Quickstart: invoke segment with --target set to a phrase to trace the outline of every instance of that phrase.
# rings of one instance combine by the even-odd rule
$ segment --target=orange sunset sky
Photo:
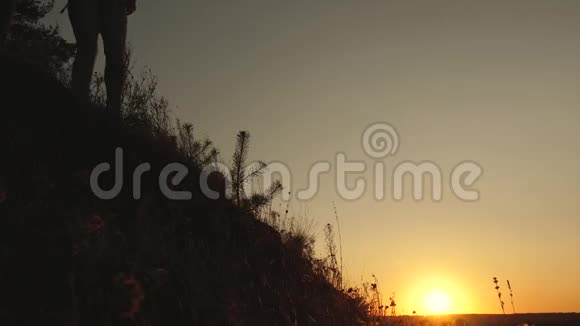
[[[231,155],[237,130],[249,130],[252,135],[252,159],[284,162],[292,169],[293,190],[306,186],[309,168],[318,161],[333,161],[337,152],[345,153],[350,160],[365,161],[370,168],[374,162],[360,147],[363,128],[376,121],[386,121],[397,129],[400,139],[399,152],[383,160],[389,172],[401,161],[431,161],[440,166],[446,181],[455,164],[469,159],[485,169],[475,186],[482,196],[478,202],[463,202],[454,196],[445,180],[441,202],[412,200],[409,191],[403,201],[393,201],[389,189],[385,200],[377,201],[372,196],[373,170],[357,175],[367,181],[367,194],[357,201],[342,200],[335,189],[335,171],[320,178],[320,192],[310,201],[291,200],[290,214],[316,220],[313,230],[322,251],[323,225],[336,222],[331,202],[335,201],[341,225],[345,275],[349,284],[356,285],[376,275],[385,300],[395,292],[400,313],[435,314],[433,301],[445,301],[444,313],[501,313],[491,277],[499,276],[506,301],[506,312],[512,312],[504,280],[511,280],[517,312],[580,311],[580,85],[580,2],[573,0],[400,1],[138,1],[139,9],[130,19],[130,40],[139,66],[148,66],[159,76],[162,94],[170,100],[176,117],[194,123],[198,135],[212,138],[226,162]],[[59,23],[66,38],[73,40],[66,15],[52,14],[47,20]],[[66,1],[56,0],[57,9]]]

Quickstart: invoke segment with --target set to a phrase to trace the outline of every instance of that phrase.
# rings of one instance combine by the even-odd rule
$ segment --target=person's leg
[[[125,77],[125,48],[127,28],[126,2],[123,0],[102,0],[100,16],[101,22],[101,33],[103,40],[106,59],[105,76],[105,80],[107,91],[107,106],[119,119],[121,116],[121,110]]]
[[[89,99],[90,87],[97,52],[98,42],[98,0],[70,0],[69,5],[69,16],[76,40],[77,50],[73,66],[71,80],[73,92],[81,104],[87,104]]]

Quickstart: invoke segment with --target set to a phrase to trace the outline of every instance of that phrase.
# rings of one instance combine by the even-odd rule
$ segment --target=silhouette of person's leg
[[[69,16],[77,44],[77,51],[73,66],[72,75],[72,87],[73,91],[80,103],[84,105],[88,103],[89,97],[91,78],[93,74],[98,45],[99,20],[98,19],[99,6],[98,4],[99,0],[71,0],[69,3]]]
[[[125,71],[124,64],[127,27],[126,2],[122,0],[102,0],[101,23],[102,28],[101,32],[103,40],[106,59],[105,74],[105,82],[107,90],[107,106],[119,119],[121,116],[121,109],[125,76]]]

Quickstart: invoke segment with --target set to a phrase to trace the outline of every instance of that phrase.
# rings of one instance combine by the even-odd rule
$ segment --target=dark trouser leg
[[[93,73],[98,44],[98,0],[71,0],[69,4],[69,16],[77,44],[77,51],[74,62],[71,79],[72,89],[79,102],[84,105],[88,104],[90,91],[91,79]]]
[[[106,56],[105,80],[107,91],[107,106],[119,119],[121,116],[121,111],[125,78],[125,48],[127,29],[127,21],[125,0],[102,0],[101,15],[101,30]]]

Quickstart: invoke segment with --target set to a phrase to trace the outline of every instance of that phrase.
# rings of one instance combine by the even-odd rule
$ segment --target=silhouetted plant
[[[373,273],[372,277],[374,282],[370,284],[371,300],[371,305],[370,305],[373,310],[373,314],[377,316],[383,316],[386,310],[387,310],[385,306],[383,306],[382,301],[381,295],[379,287],[378,278]]]
[[[245,181],[254,176],[259,175],[259,171],[265,168],[266,164],[263,162],[257,162],[258,166],[253,174],[248,174],[246,173],[249,150],[249,144],[250,136],[247,131],[240,131],[237,136],[237,140],[235,149],[232,160],[231,176],[232,180],[232,192],[235,197],[235,201],[240,207],[245,194]]]
[[[391,310],[391,315],[394,316],[396,315],[396,306],[397,306],[395,298],[395,294],[394,294],[389,298],[390,302],[389,306]]]
[[[504,302],[502,298],[502,293],[500,292],[500,288],[498,284],[499,282],[497,277],[493,277],[493,281],[495,285],[495,288],[497,292],[498,298],[500,302],[500,304],[503,314],[505,314],[504,306]]]
[[[184,155],[188,162],[198,167],[202,167],[215,162],[219,153],[209,139],[196,139],[194,135],[194,128],[192,123],[182,123],[179,119],[175,119],[175,129],[171,121],[169,103],[164,97],[158,94],[158,79],[148,68],[136,75],[131,51],[127,49],[125,58],[125,74],[122,109],[125,125],[134,129],[138,128],[149,133],[154,137],[165,139],[173,139],[174,144],[180,152]],[[97,72],[94,76],[91,88],[91,101],[95,106],[104,108],[106,104],[106,91],[103,73]]]
[[[124,72],[122,111],[124,117],[124,121],[127,126],[134,128],[148,129],[155,137],[163,137],[172,136],[172,125],[169,110],[169,104],[165,97],[158,94],[158,81],[156,76],[148,68],[136,74],[132,54],[132,50],[128,48],[125,55]],[[105,107],[106,101],[106,94],[105,79],[103,73],[99,72],[95,72],[93,78],[91,88],[91,102],[98,107]]]
[[[182,123],[177,119],[177,130],[179,143],[178,145],[181,152],[185,155],[188,160],[201,167],[213,163],[217,160],[218,152],[213,146],[213,144],[209,139],[197,140],[194,136],[194,126],[190,123]]]
[[[514,314],[516,313],[513,298],[513,291],[509,280],[507,280],[507,285],[510,292],[510,299],[512,307],[512,310]]]
[[[364,299],[367,310],[371,319],[378,324],[382,319],[382,317],[386,316],[391,306],[382,303],[382,296],[379,287],[377,278],[373,273],[372,277],[374,279],[370,282],[364,282],[362,285],[362,291],[361,295]]]
[[[332,202],[336,221],[339,240],[339,244],[340,264],[340,273],[341,277],[340,282],[340,287],[338,288],[342,289],[343,285],[342,274],[343,276],[343,261],[342,244],[342,240],[341,236],[339,218],[335,202],[334,201]]]
[[[70,60],[74,54],[75,48],[74,44],[67,42],[60,34],[58,26],[45,25],[41,21],[54,8],[54,1],[26,0],[21,0],[17,2],[13,19],[5,40],[2,46],[4,50],[24,61],[34,65],[42,67],[45,71],[60,80],[62,74]]]
[[[129,48],[126,53],[125,76],[125,80],[123,92],[123,111],[126,123],[130,126],[136,126],[140,124],[146,124],[156,136],[167,136],[171,127],[169,115],[169,105],[167,100],[162,96],[158,94],[158,81],[156,77],[149,68],[137,75],[133,75],[135,70],[133,66],[131,50]]]
[[[325,225],[324,232],[327,256],[326,259],[326,263],[327,277],[330,283],[334,285],[336,288],[340,288],[341,278],[340,270],[338,264],[336,256],[337,256],[337,250],[335,242],[335,236],[334,231],[332,225],[329,223]]]
[[[264,172],[267,166],[263,161],[257,161],[250,165],[248,163],[248,156],[250,149],[250,134],[246,131],[240,131],[237,136],[236,146],[232,160],[232,165],[230,173],[232,181],[231,185],[235,203],[240,207],[247,208],[255,212],[271,203],[274,198],[282,191],[282,185],[279,181],[275,181],[262,193],[253,194],[248,196],[245,189],[246,183],[257,177],[261,176]]]

